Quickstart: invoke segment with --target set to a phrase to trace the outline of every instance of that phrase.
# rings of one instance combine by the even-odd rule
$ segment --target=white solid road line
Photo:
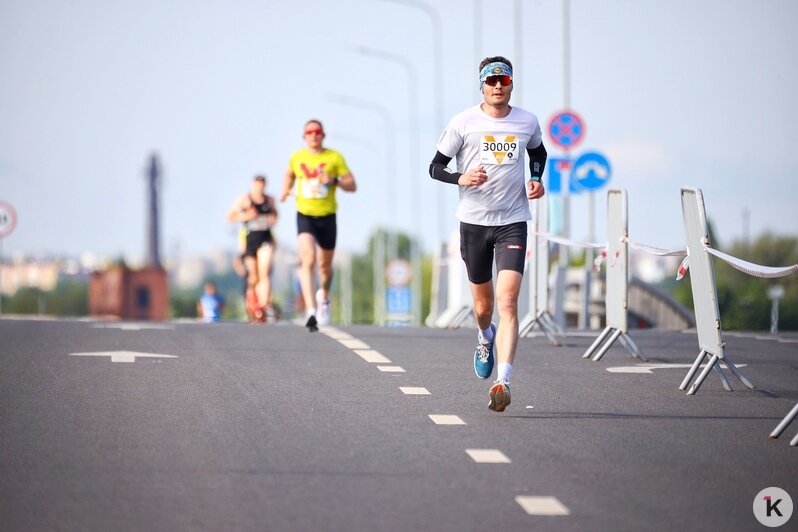
[[[427,415],[435,424],[440,425],[467,425],[459,416],[453,415]]]
[[[430,395],[430,392],[426,388],[422,387],[398,387],[402,392],[407,395]]]
[[[120,363],[134,363],[137,358],[179,358],[174,355],[136,352],[132,351],[110,351],[108,352],[93,352],[71,353],[68,356],[99,357],[110,357],[111,362]]]
[[[511,463],[511,460],[503,453],[497,449],[465,449],[466,453],[477,463]]]
[[[115,329],[127,331],[152,330],[174,330],[174,326],[169,324],[143,323],[120,322],[118,323],[101,323],[92,325],[93,328],[104,329]]]
[[[551,516],[570,515],[570,510],[561,503],[556,497],[550,496],[517,496],[514,500],[530,515],[542,515]]]
[[[664,363],[638,363],[633,366],[611,367],[605,368],[607,372],[615,373],[638,374],[652,374],[654,369],[683,369],[690,368],[692,364]],[[746,364],[738,364],[737,367],[746,367]],[[704,367],[707,365],[703,363],[700,367]]]

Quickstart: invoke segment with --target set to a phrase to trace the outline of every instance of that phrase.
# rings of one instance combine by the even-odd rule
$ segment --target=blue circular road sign
[[[609,180],[611,176],[611,167],[608,160],[603,154],[596,152],[586,152],[575,160],[572,167],[572,182],[575,188],[581,190],[594,190],[603,187]]]

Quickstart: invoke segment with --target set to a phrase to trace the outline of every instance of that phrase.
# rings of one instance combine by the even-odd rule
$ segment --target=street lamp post
[[[386,138],[386,156],[388,183],[386,190],[386,210],[391,221],[396,220],[393,188],[396,180],[396,166],[393,148],[396,144],[395,139],[395,124],[387,108],[373,102],[349,96],[337,95],[330,95],[329,100],[342,105],[363,109],[380,115],[385,124]],[[378,234],[375,243],[374,251],[375,297],[375,322],[380,325],[384,324],[385,306],[384,302],[385,292],[385,277],[384,273],[385,259],[385,247],[382,241],[383,236]]]
[[[413,270],[412,281],[413,325],[419,326],[421,322],[421,303],[422,299],[421,280],[422,273],[420,244],[421,238],[421,192],[419,178],[416,174],[419,168],[418,158],[419,150],[419,144],[418,127],[419,123],[418,100],[418,80],[415,69],[408,60],[398,55],[385,51],[364,46],[358,46],[354,50],[363,55],[384,60],[400,65],[406,70],[408,79],[408,109],[411,116],[411,122],[416,129],[414,133],[412,126],[408,137],[409,144],[410,180],[413,189],[412,210],[415,238],[411,240],[411,259]]]
[[[433,27],[432,35],[433,41],[434,56],[436,64],[435,73],[435,122],[439,133],[443,131],[445,125],[443,117],[443,68],[444,62],[442,40],[442,20],[436,9],[426,3],[415,0],[382,0],[382,1],[405,6],[421,10],[430,20]],[[444,229],[444,191],[442,187],[437,187],[438,219],[438,244],[445,242]]]
[[[342,264],[341,269],[340,281],[341,321],[341,325],[351,325],[353,312],[352,301],[353,286],[352,271],[352,257],[350,253],[346,253],[340,264]],[[337,142],[350,142],[359,145],[370,153],[377,152],[377,146],[368,140],[358,136],[331,130],[329,133],[331,138],[335,138]],[[375,275],[377,272],[379,268],[375,268]]]

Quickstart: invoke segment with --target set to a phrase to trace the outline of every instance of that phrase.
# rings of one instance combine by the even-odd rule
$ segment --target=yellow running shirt
[[[315,154],[306,149],[302,149],[293,153],[290,160],[290,168],[296,178],[297,211],[307,216],[323,216],[334,214],[337,208],[335,193],[337,187],[331,184],[323,185],[319,183],[318,176],[322,171],[326,173],[333,179],[350,173],[342,154],[334,150],[326,149],[320,154]]]

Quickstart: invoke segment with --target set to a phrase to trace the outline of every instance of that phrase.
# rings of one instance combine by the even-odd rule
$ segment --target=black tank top
[[[271,202],[268,199],[268,197],[265,197],[263,203],[258,203],[253,199],[251,195],[249,197],[251,204],[257,211],[259,215],[263,215],[268,214],[272,212]]]
[[[251,206],[255,208],[258,214],[254,219],[249,221],[244,224],[248,231],[248,232],[257,231],[268,231],[270,228],[269,220],[267,215],[273,212],[273,210],[270,202],[268,196],[264,198],[264,202],[260,203],[255,202],[251,195],[249,197],[251,204]]]

